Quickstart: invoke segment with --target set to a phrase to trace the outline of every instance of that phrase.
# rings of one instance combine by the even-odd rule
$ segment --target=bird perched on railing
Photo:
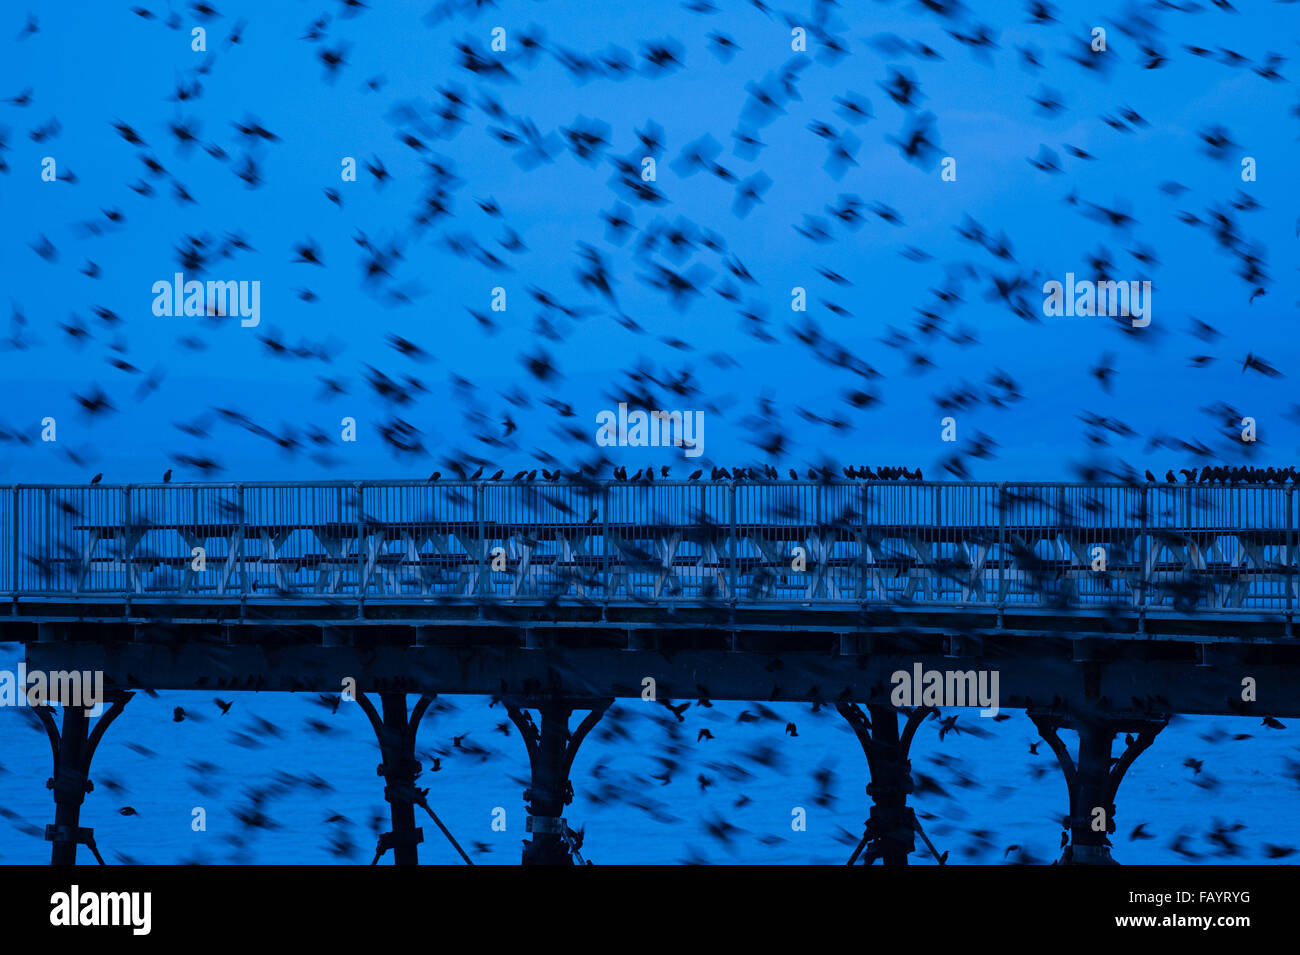
[[[1294,465],[1284,468],[1270,466],[1266,468],[1251,466],[1208,466],[1199,468],[1179,468],[1184,484],[1264,485],[1271,484],[1281,485],[1289,483],[1300,483],[1300,473]],[[1179,483],[1171,468],[1166,473],[1164,483]],[[1147,483],[1160,483],[1151,471],[1147,469],[1145,476]]]

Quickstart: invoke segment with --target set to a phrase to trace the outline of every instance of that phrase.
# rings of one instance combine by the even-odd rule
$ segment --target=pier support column
[[[369,719],[379,744],[382,760],[376,771],[385,781],[384,795],[389,804],[392,830],[380,836],[375,858],[376,862],[389,848],[394,852],[394,865],[418,865],[418,846],[424,839],[423,830],[415,825],[415,806],[426,804],[427,789],[417,789],[416,783],[422,768],[415,756],[415,744],[419,723],[433,699],[423,695],[413,708],[408,719],[405,691],[385,691],[380,693],[382,716],[364,694],[358,692],[357,700]]]
[[[1154,742],[1156,736],[1167,723],[1168,719],[1121,719],[1095,714],[1059,714],[1029,712],[1029,716],[1056,756],[1064,774],[1069,797],[1069,815],[1065,823],[1069,838],[1058,864],[1093,865],[1117,865],[1110,853],[1109,834],[1115,831],[1115,797],[1122,779],[1134,760]],[[1074,730],[1079,738],[1078,757],[1076,762],[1058,735],[1060,729]],[[1112,763],[1113,738],[1120,733],[1127,733],[1125,751]]]
[[[109,707],[96,721],[92,730],[87,710],[77,706],[64,706],[61,732],[48,705],[37,705],[34,710],[44,726],[51,745],[53,760],[53,774],[46,784],[53,792],[55,804],[55,823],[46,827],[45,838],[52,843],[51,865],[76,865],[77,845],[86,844],[102,864],[94,839],[93,828],[80,827],[80,811],[86,795],[94,789],[89,774],[93,756],[104,734],[132,697],[132,692],[110,691],[104,694]]]
[[[905,711],[906,721],[900,735],[898,719],[899,710],[891,706],[868,706],[866,714],[856,703],[836,703],[837,710],[850,724],[862,747],[868,762],[871,783],[865,788],[872,801],[863,839],[848,862],[853,865],[865,848],[864,865],[880,859],[884,865],[906,866],[908,856],[915,848],[914,834],[917,826],[913,810],[907,806],[907,797],[912,790],[909,753],[913,737],[921,723],[936,711],[928,707]]]
[[[531,707],[539,712],[537,722],[525,708],[507,703],[507,712],[524,739],[531,767],[531,786],[524,792],[528,813],[527,829],[532,838],[524,844],[522,859],[523,865],[573,865],[575,854],[580,862],[581,839],[568,826],[563,816],[564,807],[573,800],[570,772],[580,744],[614,700],[583,701],[561,698],[547,698]],[[572,732],[569,726],[571,714],[579,708],[589,711]]]

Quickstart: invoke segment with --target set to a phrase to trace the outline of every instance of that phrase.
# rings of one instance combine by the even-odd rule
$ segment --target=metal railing
[[[1156,485],[904,482],[433,482],[368,482],[183,484],[114,486],[19,485],[0,488],[0,593],[14,598],[159,598],[219,600],[464,600],[831,605],[898,603],[1001,608],[1074,606],[1281,614],[1291,611],[1296,595],[1296,489],[1289,486]]]

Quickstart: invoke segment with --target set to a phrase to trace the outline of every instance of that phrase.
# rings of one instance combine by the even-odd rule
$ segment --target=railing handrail
[[[826,480],[754,479],[660,479],[636,481],[603,478],[575,479],[565,477],[554,481],[539,478],[531,481],[445,478],[435,481],[404,479],[294,481],[267,481],[120,483],[22,483],[0,484],[0,492],[18,490],[137,490],[275,488],[439,487],[444,486],[470,487],[480,485],[488,487],[656,487],[696,487],[705,486],[768,487],[772,486],[811,487],[837,486],[900,487],[1024,488],[1208,490],[1290,490],[1300,485],[1287,483],[1216,483],[1017,481],[957,481],[871,480],[836,478]]]

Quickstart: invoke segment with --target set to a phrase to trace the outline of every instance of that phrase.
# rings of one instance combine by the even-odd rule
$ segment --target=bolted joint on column
[[[900,804],[914,791],[910,760],[904,755],[902,743],[877,742],[873,740],[870,747],[871,754],[868,758],[871,776],[866,788],[866,793],[878,802],[896,802]]]
[[[912,854],[915,849],[915,812],[907,806],[887,806],[876,804],[871,807],[866,826],[871,858],[881,858],[888,862]]]
[[[413,779],[419,776],[422,771],[422,765],[419,761],[409,757],[399,757],[389,762],[378,764],[376,771],[377,775],[385,777],[400,778],[405,777]]]
[[[1065,847],[1061,858],[1058,864],[1065,865],[1118,865],[1111,855],[1109,846],[1099,845],[1070,844]]]
[[[424,841],[423,828],[417,827],[407,832],[387,832],[380,834],[377,847],[381,853],[391,849],[395,850],[400,848],[415,847]]]
[[[1068,815],[1063,818],[1063,828],[1073,830],[1086,830],[1090,832],[1096,832],[1092,829],[1093,817],[1094,808],[1100,808],[1106,813],[1107,825],[1105,833],[1112,833],[1117,830],[1114,823],[1115,811],[1113,804],[1109,806],[1100,804],[1096,807],[1088,807],[1082,815]],[[1099,832],[1095,833],[1099,836],[1104,833]]]
[[[526,820],[526,832],[531,833],[557,835],[563,835],[567,827],[565,819],[561,816],[555,816],[540,814],[530,814]]]
[[[428,788],[417,788],[413,783],[405,782],[389,782],[384,789],[384,799],[391,804],[394,803],[416,805],[424,805],[427,800]]]
[[[563,792],[559,794],[535,785],[524,790],[523,797],[530,807],[529,813],[533,813],[532,806],[567,805],[572,803],[574,796],[574,792],[571,781],[566,780]],[[547,814],[539,810],[534,814],[545,815]]]
[[[47,824],[44,831],[44,841],[55,843],[63,843],[80,845],[95,846],[93,827],[74,827],[65,825]]]
[[[93,783],[84,772],[70,767],[61,767],[56,777],[47,778],[46,788],[53,791],[56,801],[70,800],[79,803],[83,801],[86,794],[94,791]]]
[[[892,799],[896,800],[903,799],[914,791],[914,786],[910,774],[905,772],[896,776],[891,773],[879,773],[881,778],[873,780],[866,785],[865,790],[866,794],[879,802],[887,803]]]

